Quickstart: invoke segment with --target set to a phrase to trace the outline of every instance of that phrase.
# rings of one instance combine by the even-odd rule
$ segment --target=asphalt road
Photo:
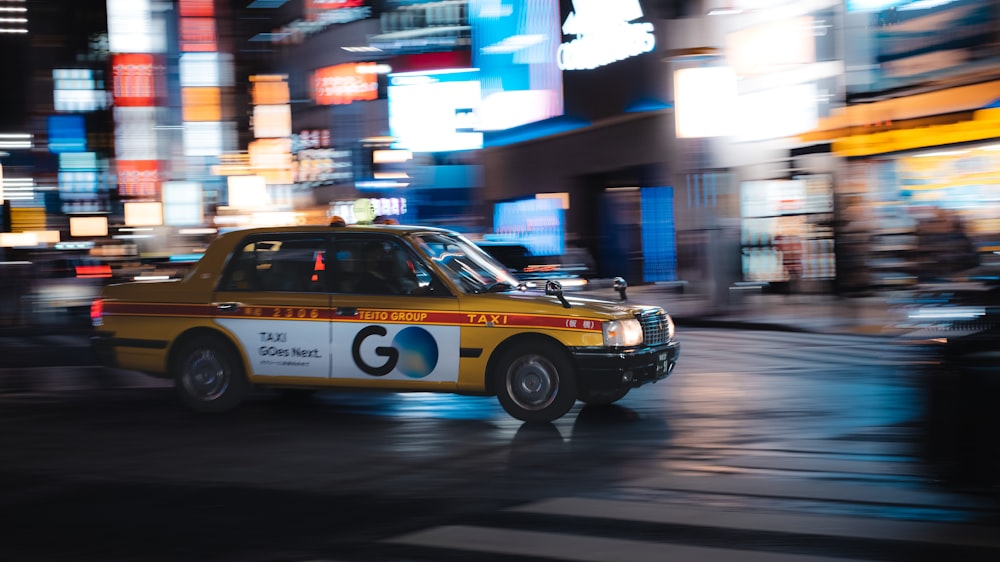
[[[669,379],[634,391],[614,407],[575,409],[552,425],[530,426],[508,417],[493,398],[443,395],[326,392],[293,401],[262,390],[235,411],[221,415],[198,415],[182,408],[168,384],[128,371],[70,367],[0,369],[0,561],[212,561],[607,560],[781,560],[1000,560],[997,506],[983,491],[944,486],[920,454],[921,388],[903,354],[881,338],[702,329],[684,331],[681,363]]]

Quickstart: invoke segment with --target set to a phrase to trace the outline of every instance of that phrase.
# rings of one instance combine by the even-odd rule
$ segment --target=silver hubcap
[[[517,406],[527,410],[540,410],[550,405],[556,396],[559,386],[559,378],[557,369],[551,361],[541,355],[528,355],[518,359],[509,367],[506,380],[508,394]]]
[[[220,397],[228,389],[229,378],[224,364],[212,349],[203,349],[195,352],[187,358],[183,372],[182,383],[190,395],[204,401],[211,401]]]

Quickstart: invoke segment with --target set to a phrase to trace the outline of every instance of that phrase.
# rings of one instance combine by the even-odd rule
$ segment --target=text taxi
[[[254,385],[294,388],[354,388],[494,395],[511,416],[530,422],[552,421],[564,415],[577,400],[592,404],[607,404],[621,399],[633,388],[668,377],[680,354],[671,318],[659,307],[566,296],[554,282],[544,292],[529,292],[500,264],[462,235],[441,229],[394,225],[259,227],[219,235],[188,275],[181,280],[136,282],[106,286],[92,309],[95,348],[109,364],[173,379],[183,402],[200,411],[224,411],[237,405]]]

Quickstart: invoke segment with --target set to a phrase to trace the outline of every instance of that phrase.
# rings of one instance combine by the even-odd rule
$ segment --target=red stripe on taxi
[[[104,302],[104,315],[156,316],[163,317],[212,317],[278,319],[307,320],[330,320],[333,311],[325,307],[310,307],[288,306],[281,307],[240,305],[235,309],[225,311],[212,304],[137,303]]]
[[[371,323],[391,323],[451,325],[466,325],[496,327],[526,327],[565,329],[583,331],[601,331],[601,321],[574,317],[480,312],[446,312],[403,310],[358,309],[356,315],[346,315],[334,316],[339,321],[345,321]]]
[[[405,310],[357,309],[356,314],[338,316],[336,308],[284,306],[240,306],[234,310],[224,311],[211,304],[135,303],[104,302],[104,315],[168,316],[173,317],[212,317],[305,320],[335,320],[340,322],[420,324],[497,327],[538,328],[601,332],[601,321],[576,317],[482,312],[449,312]]]

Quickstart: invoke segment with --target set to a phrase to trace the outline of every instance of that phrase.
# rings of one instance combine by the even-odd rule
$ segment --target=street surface
[[[687,328],[677,334],[683,345],[678,369],[667,380],[634,391],[614,407],[576,408],[553,425],[527,426],[506,415],[493,397],[325,392],[295,400],[263,391],[231,413],[213,416],[190,413],[178,403],[168,383],[127,371],[82,367],[0,368],[0,559],[4,561],[398,561],[500,560],[659,561],[1000,560],[999,510],[981,490],[955,490],[939,483],[919,455],[920,386],[903,362],[907,354],[877,337]]]

